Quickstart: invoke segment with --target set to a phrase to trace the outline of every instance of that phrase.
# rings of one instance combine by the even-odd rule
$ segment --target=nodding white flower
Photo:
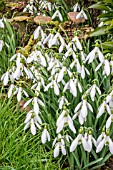
[[[48,43],[48,45],[53,38],[54,36],[55,35],[51,33],[44,39],[43,44],[44,44]]]
[[[10,62],[15,61],[16,61],[16,65],[18,68],[18,65],[24,61],[26,64],[26,57],[20,53],[16,53],[18,54],[14,54],[10,59]]]
[[[44,107],[45,106],[43,102],[42,103],[42,99],[41,101],[38,97],[33,97],[35,98],[30,99],[24,104],[23,108],[27,108],[25,107],[28,106],[32,101],[33,109],[34,107],[34,112],[37,116],[39,112],[39,105],[43,106]]]
[[[13,92],[13,90],[15,87],[15,85],[13,84],[11,84],[8,91],[8,98],[10,98]]]
[[[101,63],[96,67],[95,71],[98,71],[103,64],[104,69],[103,70],[103,75],[105,75],[109,76],[110,74],[110,63],[106,58],[103,63]]]
[[[75,36],[72,40],[73,43],[74,41],[77,48],[78,49],[82,51],[82,46],[77,36]]]
[[[106,102],[109,103],[112,99],[113,101],[113,90],[109,93],[111,94],[108,94],[106,98]]]
[[[68,110],[63,110],[60,116],[58,117],[56,125],[57,125],[57,129],[56,132],[59,133],[61,132],[64,127],[68,125],[71,130],[75,133],[76,133],[76,129],[75,128],[72,120],[68,112]]]
[[[78,80],[79,79],[75,79],[73,76],[73,78],[69,78],[71,79],[65,84],[63,91],[64,92],[68,89],[69,89],[71,94],[75,97],[77,97],[77,92],[79,88],[80,93],[81,91],[82,93],[82,87]],[[78,89],[77,88],[78,85]]]
[[[41,6],[44,10],[44,8],[50,10],[48,11],[52,11],[54,8],[54,7],[50,2],[46,2],[41,5]]]
[[[33,4],[34,2],[34,0],[30,0],[30,4]]]
[[[65,138],[67,141],[68,142],[72,141],[72,137],[70,135],[66,134],[65,137]]]
[[[64,76],[67,72],[67,70],[66,66],[63,66],[58,75],[58,77],[57,82],[63,81],[62,80]]]
[[[86,119],[88,112],[88,108],[92,113],[93,111],[93,110],[92,106],[88,103],[86,99],[82,99],[82,100],[76,107],[74,111],[75,115],[74,113],[73,120],[78,116],[79,117],[79,121],[81,125],[86,121]]]
[[[98,145],[102,140],[104,138],[106,134],[105,133],[105,129],[103,129],[102,132],[97,139],[97,143],[96,141],[97,145],[98,147]]]
[[[82,10],[77,14],[76,19],[78,19],[83,18],[87,20],[88,19],[86,13],[85,14],[84,10]]]
[[[69,48],[67,52],[66,51],[65,56],[66,58],[72,55],[75,61],[76,59],[76,55],[72,48]]]
[[[98,111],[97,118],[99,118],[106,110],[110,116],[111,115],[111,111],[109,106],[106,101],[102,101],[104,102],[99,106]]]
[[[37,126],[40,130],[41,128],[40,124],[41,125],[42,124],[41,117],[40,119],[39,115],[35,114],[34,110],[31,110],[27,113],[26,118],[24,122],[26,124],[24,128],[24,130],[28,129],[30,125],[31,129],[31,132],[34,136],[36,133],[36,128]]]
[[[85,151],[90,152],[90,147],[87,141],[83,135],[82,136],[82,131],[80,128],[80,133],[78,135],[73,141],[70,147],[70,152],[73,152],[76,148],[78,145],[82,144]]]
[[[76,66],[77,72],[80,73],[81,73],[81,69],[82,69],[79,61],[77,57],[70,65],[71,70],[74,66]]]
[[[95,148],[97,146],[97,142],[92,135],[92,131],[91,130],[87,130],[89,131],[85,132],[84,137],[86,140],[89,146],[89,150],[87,151],[91,152],[93,145],[94,143]]]
[[[59,98],[58,102],[59,104],[59,109],[62,109],[64,104],[68,104],[69,103],[67,99],[66,100],[65,96],[61,96],[63,97]]]
[[[5,87],[7,84],[8,84],[10,75],[9,71],[8,71],[2,75],[1,80],[1,82],[2,80]]]
[[[32,4],[28,4],[24,9],[23,12],[24,12],[28,11],[31,15],[32,14],[37,11],[36,7]]]
[[[81,58],[83,63],[85,63],[86,55],[83,51],[79,52],[81,53]]]
[[[40,63],[43,67],[46,67],[47,64],[46,63],[45,57],[42,55],[41,51],[38,51],[36,50],[32,52],[27,59],[27,63],[32,63],[30,62],[36,61]]]
[[[37,49],[37,47],[41,47],[41,49],[44,49],[45,48],[42,41],[40,41],[35,45],[35,49]]]
[[[69,43],[66,47],[68,51],[70,48],[74,49],[72,50],[76,52],[77,50],[74,42],[69,42]]]
[[[14,94],[15,96],[17,93],[17,101],[20,102],[22,97],[22,92],[26,97],[30,97],[29,96],[25,90],[20,86],[21,87],[16,87]]]
[[[55,45],[60,43],[62,46],[66,46],[66,44],[63,38],[59,32],[58,31],[54,37],[53,37],[52,41],[52,45]]]
[[[73,6],[74,12],[78,12],[76,11],[80,10],[80,5],[77,3]]]
[[[46,128],[45,128],[42,133],[41,140],[44,145],[47,141],[47,140],[50,141],[50,135]]]
[[[34,40],[35,40],[40,37],[38,36],[41,35],[41,41],[44,41],[46,35],[42,29],[41,26],[37,26],[39,27],[34,31],[33,36],[34,34]]]
[[[53,146],[55,146],[54,153],[54,158],[55,158],[59,155],[60,149],[63,155],[66,155],[66,151],[65,147],[64,138],[61,134],[58,134],[57,138],[55,138],[53,142]]]
[[[61,20],[59,21],[63,21],[63,19],[62,15],[59,10],[55,10],[57,11],[53,14],[52,19],[55,19],[57,17]]]
[[[108,146],[111,153],[113,154],[113,143],[110,137],[110,136],[105,134],[101,140],[99,142],[96,149],[96,153],[100,152],[103,148],[103,147],[107,145]]]
[[[0,40],[0,53],[2,51],[3,45],[4,44],[3,40]]]
[[[56,73],[55,77],[51,77],[51,79],[52,79],[50,83],[46,86],[45,87],[44,91],[48,91],[49,88],[53,88],[54,89],[54,93],[57,95],[59,95],[60,91],[59,88],[59,84],[57,82],[58,73],[57,75]]]
[[[111,124],[113,121],[113,111],[111,111],[111,113],[109,117],[106,122],[106,129],[110,128]]]
[[[98,57],[100,62],[103,63],[104,61],[104,57],[102,53],[98,47],[95,47],[88,55],[86,58],[85,63],[87,60],[89,64],[93,62],[94,59]]]
[[[84,79],[86,75],[85,73],[88,73],[86,74],[90,75],[90,73],[86,67],[85,67],[83,63],[82,64],[81,68],[81,72],[80,75],[81,73],[81,78]]]
[[[90,93],[91,100],[94,101],[96,93],[96,90],[100,96],[101,94],[101,92],[99,88],[96,84],[95,82],[87,91],[86,93]]]
[[[4,28],[4,24],[1,18],[0,20],[0,28]]]

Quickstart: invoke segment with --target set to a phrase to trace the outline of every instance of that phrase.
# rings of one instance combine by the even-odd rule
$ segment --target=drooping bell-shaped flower
[[[83,18],[87,20],[88,19],[86,13],[85,14],[84,10],[82,10],[77,14],[76,19],[78,19]]]
[[[61,20],[59,21],[63,21],[63,19],[62,15],[59,10],[55,10],[57,11],[53,14],[52,19],[55,19],[57,17]]]
[[[47,141],[50,141],[50,135],[47,129],[45,128],[42,133],[41,137],[41,141],[44,145]]]

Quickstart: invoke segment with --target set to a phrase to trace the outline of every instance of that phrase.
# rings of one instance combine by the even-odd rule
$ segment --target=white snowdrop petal
[[[85,151],[90,152],[90,145],[89,147],[88,143],[84,137],[82,139],[82,144]]]
[[[104,139],[97,145],[96,152],[96,153],[100,152],[103,148],[105,144],[105,139]]]
[[[76,139],[75,137],[75,141],[74,139],[70,147],[70,152],[73,152],[76,148],[78,144],[78,135]]]
[[[112,124],[111,117],[111,116],[107,119],[106,124],[106,129],[110,128],[111,122]]]
[[[41,136],[41,141],[44,145],[46,143],[47,139],[46,133],[46,129],[44,129]]]
[[[111,139],[109,137],[109,149],[111,153],[112,155],[113,153],[113,143]]]
[[[56,158],[59,154],[59,145],[57,145],[54,150],[54,158]]]
[[[36,133],[36,128],[34,122],[33,118],[32,120],[31,118],[31,132],[34,136]]]
[[[80,102],[76,107],[74,110],[74,114],[75,113],[79,110],[82,105],[82,102]]]
[[[66,150],[64,146],[62,144],[61,148],[62,154],[65,155],[66,155]]]

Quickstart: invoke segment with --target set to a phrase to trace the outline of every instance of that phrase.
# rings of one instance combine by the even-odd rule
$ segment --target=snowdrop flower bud
[[[77,14],[76,19],[78,19],[83,18],[87,20],[88,19],[87,16],[83,10],[82,10]]]
[[[63,21],[63,19],[62,15],[58,9],[54,14],[53,13],[52,19],[55,19],[57,17],[61,20],[59,21]]]
[[[44,129],[42,133],[41,140],[44,145],[47,141],[47,140],[50,141],[50,136],[48,131],[46,130],[48,129]]]
[[[1,18],[0,20],[0,28],[4,28],[4,24]]]

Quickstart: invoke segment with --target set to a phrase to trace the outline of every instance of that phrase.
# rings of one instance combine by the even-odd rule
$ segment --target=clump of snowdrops
[[[37,43],[33,48],[27,59],[22,53],[17,53],[10,58],[10,65],[6,72],[2,75],[1,80],[3,82],[3,86],[8,86],[8,98],[16,96],[17,102],[26,101],[23,108],[29,106],[30,110],[26,113],[24,130],[28,133],[30,132],[35,136],[39,131],[43,132],[40,139],[43,144],[50,148],[53,148],[53,154],[54,158],[62,156],[62,155],[68,159],[71,169],[77,168],[78,170],[91,168],[93,169],[97,169],[102,166],[107,159],[113,154],[113,143],[112,139],[113,123],[113,88],[112,84],[113,66],[113,59],[111,54],[104,55],[97,42],[91,51],[84,46],[82,44],[77,35],[70,41],[61,36],[60,31],[53,30],[48,34],[46,34],[40,25],[33,34]],[[4,24],[1,22],[2,28]],[[2,54],[2,47],[1,52]]]

